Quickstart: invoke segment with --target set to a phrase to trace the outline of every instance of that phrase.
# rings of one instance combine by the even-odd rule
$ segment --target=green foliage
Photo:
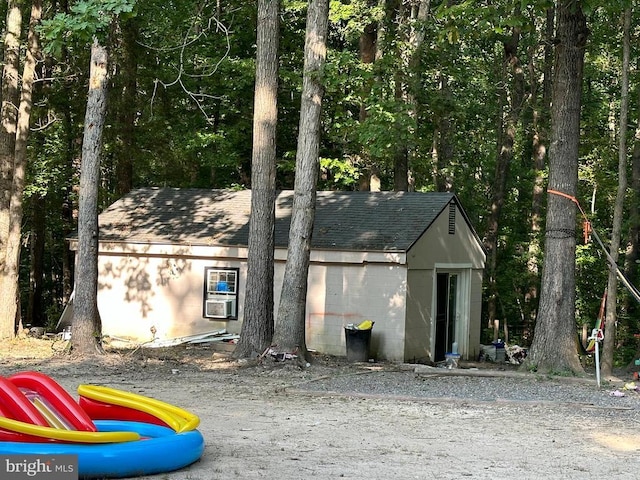
[[[594,325],[598,315],[600,303],[606,286],[608,269],[606,261],[603,254],[597,245],[592,242],[586,245],[577,245],[576,250],[576,277],[577,291],[581,293],[576,297],[576,321],[579,326],[585,324],[590,326]]]
[[[320,167],[321,173],[319,181],[319,189],[324,190],[342,190],[346,191],[353,190],[356,186],[357,179],[359,178],[361,172],[356,163],[348,159],[332,158],[320,158]]]
[[[344,1],[346,0],[330,0],[330,9],[329,20],[332,26],[330,33],[331,41],[346,44],[356,45],[362,32],[368,27],[384,20],[384,8],[382,3],[373,4],[364,0]]]
[[[69,8],[70,13],[58,13],[51,19],[46,19],[42,21],[39,33],[46,42],[43,50],[47,53],[51,53],[57,56],[61,55],[63,44],[72,38],[80,44],[86,44],[91,43],[94,37],[106,34],[106,29],[111,23],[114,17],[133,15],[136,0],[83,0],[72,4]]]

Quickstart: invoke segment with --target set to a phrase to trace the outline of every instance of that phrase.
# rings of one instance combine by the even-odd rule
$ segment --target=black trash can
[[[352,362],[367,362],[370,357],[370,348],[372,328],[364,329],[359,329],[351,327],[345,327],[346,350],[347,356],[347,361]]]

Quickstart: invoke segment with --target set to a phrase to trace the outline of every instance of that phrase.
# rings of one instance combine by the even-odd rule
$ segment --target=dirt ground
[[[635,478],[640,468],[640,418],[622,410],[545,402],[476,402],[469,400],[450,401],[420,398],[401,398],[391,395],[364,395],[304,392],[299,386],[330,376],[344,375],[356,381],[372,369],[403,370],[411,366],[386,364],[347,364],[342,359],[320,358],[304,371],[292,363],[252,365],[235,362],[208,346],[118,350],[98,359],[73,358],[57,353],[62,345],[46,340],[24,339],[0,343],[0,375],[9,375],[17,371],[36,370],[49,374],[73,394],[79,384],[100,384],[151,396],[183,407],[199,415],[207,447],[200,461],[180,471],[139,478],[162,480],[269,479],[345,478],[358,479],[512,479]]]

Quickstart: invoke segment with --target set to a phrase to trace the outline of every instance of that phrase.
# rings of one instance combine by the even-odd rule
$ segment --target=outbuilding
[[[345,326],[372,320],[371,357],[393,361],[442,361],[455,344],[463,359],[477,358],[480,347],[482,280],[486,256],[483,247],[457,197],[451,193],[318,191],[309,272],[305,322],[308,349],[332,355],[345,355]],[[223,329],[230,333],[240,334],[245,294],[251,191],[160,188],[143,188],[132,191],[106,209],[99,217],[99,266],[98,304],[104,335],[137,342],[174,339]],[[276,198],[274,288],[275,307],[277,311],[286,260],[293,191],[280,191]],[[77,248],[77,241],[71,240],[71,249]]]

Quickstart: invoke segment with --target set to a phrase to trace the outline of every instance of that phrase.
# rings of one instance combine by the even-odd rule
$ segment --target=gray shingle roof
[[[142,188],[131,192],[107,208],[99,217],[100,241],[144,243],[167,243],[186,245],[246,246],[248,242],[251,191],[159,188]],[[407,251],[428,228],[441,211],[456,197],[450,193],[385,192],[352,192],[318,191],[312,246],[317,249],[364,251]],[[293,195],[293,191],[280,191],[276,201],[275,245],[281,247],[287,246]]]

